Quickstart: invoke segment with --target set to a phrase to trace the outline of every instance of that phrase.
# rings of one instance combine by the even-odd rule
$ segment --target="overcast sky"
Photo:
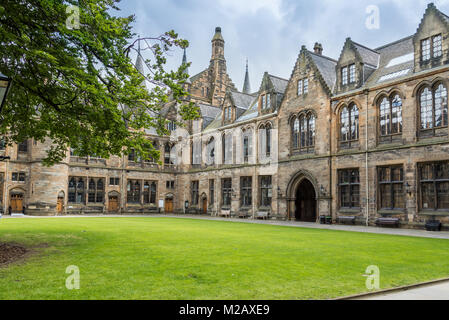
[[[238,89],[242,90],[245,68],[245,59],[249,59],[250,78],[252,91],[257,91],[264,71],[288,79],[291,73],[301,46],[305,44],[310,51],[316,41],[322,43],[324,50],[323,54],[337,60],[346,38],[350,37],[355,41],[372,48],[375,48],[414,34],[429,2],[433,2],[426,0],[282,0],[122,0],[119,6],[122,10],[121,15],[136,14],[135,32],[143,36],[155,36],[172,29],[179,33],[182,38],[189,40],[190,46],[187,50],[188,61],[193,63],[189,71],[192,76],[208,67],[211,53],[211,42],[216,26],[220,26],[225,40],[225,54],[227,61],[228,72]],[[366,21],[369,17],[367,7],[375,4],[379,9],[379,29],[367,29]],[[182,52],[179,50],[172,53],[168,64],[168,68],[176,68],[182,61]],[[449,15],[449,0],[434,0],[435,5],[443,12]]]

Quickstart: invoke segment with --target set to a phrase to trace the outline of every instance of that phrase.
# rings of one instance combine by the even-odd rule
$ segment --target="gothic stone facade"
[[[5,209],[12,212],[23,211],[27,214],[124,213],[187,212],[308,221],[318,221],[320,216],[330,216],[335,222],[341,217],[355,217],[355,223],[374,225],[379,218],[397,218],[404,227],[422,228],[426,221],[435,217],[449,226],[449,138],[447,94],[449,70],[449,18],[430,3],[414,35],[378,48],[369,48],[348,38],[338,59],[324,57],[322,44],[317,43],[313,51],[301,48],[289,80],[265,73],[257,91],[250,93],[247,73],[243,93],[237,90],[226,71],[225,42],[218,27],[212,40],[212,55],[208,68],[189,79],[186,85],[191,94],[189,99],[198,105],[202,118],[186,124],[187,135],[172,127],[172,137],[159,137],[149,132],[149,138],[157,142],[161,152],[162,165],[152,162],[143,162],[132,156],[108,159],[82,158],[70,155],[60,164],[50,168],[43,167],[40,162],[49,143],[42,144],[31,141],[18,146],[2,148],[3,154],[11,156],[11,160],[0,164],[3,179],[1,200]],[[177,106],[171,102],[164,110],[168,118],[175,119]]]

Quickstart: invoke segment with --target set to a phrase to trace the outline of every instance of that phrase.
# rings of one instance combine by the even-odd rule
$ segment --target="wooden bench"
[[[339,216],[338,218],[338,222],[341,223],[351,223],[355,225],[356,219],[356,217],[354,216]]]
[[[256,219],[263,218],[261,219],[265,220],[269,218],[269,212],[267,211],[258,211],[255,216]]]
[[[400,218],[378,218],[376,221],[376,225],[381,226],[390,226],[399,227]]]
[[[219,216],[227,217],[231,217],[231,210],[221,210],[219,214]]]
[[[249,216],[249,214],[247,210],[246,210],[239,211],[239,215],[238,213],[239,218],[243,218],[242,219],[250,217]]]

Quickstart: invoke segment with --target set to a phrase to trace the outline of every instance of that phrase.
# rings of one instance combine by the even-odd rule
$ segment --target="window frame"
[[[421,63],[428,63],[433,60],[437,60],[442,58],[443,54],[443,37],[441,33],[428,37],[420,40],[420,59]],[[425,49],[423,44],[426,42],[429,42],[427,43]],[[439,42],[434,41],[438,38],[440,38]]]
[[[380,210],[403,211],[406,209],[406,195],[404,185],[405,185],[404,178],[404,168],[402,164],[397,165],[381,166],[377,167],[377,174],[378,196],[378,207]],[[385,199],[384,193],[382,191],[382,186],[386,186],[389,190],[390,194],[390,206],[386,207],[383,206],[383,199]],[[399,193],[402,198],[402,207],[397,205],[395,195],[397,194],[395,186],[401,186],[401,190]],[[389,177],[387,177],[387,180],[382,180],[382,170],[389,170]],[[394,180],[394,170],[400,169],[400,180]]]
[[[199,205],[199,180],[193,180],[195,181],[191,181],[191,202],[192,206],[196,206]]]
[[[241,196],[240,194],[241,202],[240,200],[241,207],[251,207],[252,205],[252,176],[246,176],[244,177],[240,177],[240,186]]]
[[[439,198],[439,194],[440,194],[438,186],[441,184],[449,184],[449,174],[446,178],[438,179],[436,169],[437,165],[446,165],[449,169],[449,161],[434,161],[432,162],[426,162],[418,163],[418,185],[419,189],[418,204],[419,211],[445,212],[449,212],[449,200],[447,208],[439,208],[441,202],[441,198]],[[423,185],[428,184],[432,185],[434,207],[429,209],[428,205],[425,209],[424,204]],[[431,166],[432,170],[431,169],[432,179],[423,179],[423,168],[426,166]],[[449,198],[449,191],[448,196]]]
[[[222,178],[221,181],[221,203],[222,207],[231,207],[232,203],[232,178]]]
[[[440,81],[430,86],[427,85],[420,88],[418,92],[419,96],[417,100],[418,104],[418,130],[420,134],[424,136],[430,132],[432,136],[436,136],[438,131],[444,130],[442,135],[447,135],[446,129],[449,125],[449,113],[448,92],[447,88],[443,82]],[[423,107],[428,108],[429,99],[429,94],[426,95],[426,106],[423,106],[423,95],[425,90],[430,91],[431,99],[430,98],[431,108],[431,126],[426,128],[423,127]],[[442,116],[441,121],[442,125],[436,127],[436,94],[441,86],[443,90],[442,93],[445,92],[446,103],[444,108],[443,96],[440,97],[441,101],[441,107],[440,111]],[[424,110],[426,114],[429,111]],[[430,122],[426,122],[426,126],[427,124]]]
[[[260,192],[259,201],[259,206],[262,207],[271,207],[273,198],[272,190],[273,186],[272,181],[272,176],[259,176],[259,188]],[[270,195],[271,192],[271,197]]]
[[[339,142],[339,147],[349,149],[355,147],[354,144],[358,144],[360,137],[359,127],[360,121],[360,112],[358,107],[355,103],[351,103],[351,104],[343,106],[340,110],[339,115],[339,134],[338,138]],[[342,119],[342,115],[345,109],[348,113],[347,118],[349,131],[344,135],[342,133],[343,123]],[[356,134],[356,138],[353,138],[353,127],[355,128]],[[357,116],[353,116],[354,107],[357,112]],[[350,137],[347,139],[343,139],[344,136]],[[353,123],[356,122],[356,126],[355,123]]]
[[[395,136],[399,136],[403,134],[403,100],[400,94],[395,93],[389,96],[382,96],[378,101],[378,124],[379,136],[381,140],[386,140],[392,142]],[[387,113],[384,115],[388,116],[388,123],[385,124],[385,135],[383,131],[382,121],[383,111],[382,112],[384,101],[388,102],[388,106]],[[394,102],[396,98],[399,98],[401,103],[399,107],[399,111],[396,112],[396,117],[393,117],[394,113]],[[397,129],[395,133],[393,129],[394,123],[395,118],[397,121]]]
[[[350,168],[346,169],[338,169],[338,201],[340,211],[341,210],[361,210],[360,192],[361,188],[360,181],[360,172],[358,168]],[[343,187],[347,187],[349,191],[348,196],[349,194],[349,206],[345,206],[342,199],[343,193]],[[357,172],[357,182],[351,182],[352,173]],[[348,173],[348,182],[342,182],[342,174]],[[358,198],[357,202],[353,200],[355,194],[354,190],[356,186],[358,189]]]
[[[69,176],[68,183],[68,203],[73,204],[85,204],[86,196],[86,179],[85,177],[81,177]],[[74,182],[73,186],[71,185],[72,181]],[[82,187],[80,187],[80,182],[82,183]],[[71,200],[74,199],[74,201]],[[80,199],[80,201],[77,200]]]

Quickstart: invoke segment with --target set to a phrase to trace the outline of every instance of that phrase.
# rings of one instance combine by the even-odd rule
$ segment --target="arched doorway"
[[[113,191],[108,194],[108,212],[111,213],[115,213],[119,212],[120,206],[120,195],[118,192],[114,191]]]
[[[168,194],[170,195],[166,195],[164,203],[164,213],[173,213],[174,211],[174,202],[173,198],[174,198],[172,194]]]
[[[59,192],[57,200],[57,214],[62,214],[64,209],[64,202],[65,194],[62,190],[61,192]]]
[[[312,222],[316,222],[317,218],[317,202],[315,189],[312,183],[308,179],[304,178],[300,183],[297,188],[296,193],[295,208],[296,208],[294,217],[296,221]]]
[[[201,203],[201,214],[207,215],[208,209],[208,205],[207,196],[204,194],[203,193],[201,200],[202,198]]]
[[[318,183],[312,174],[306,170],[298,170],[291,178],[287,186],[286,194],[287,200],[287,215],[289,220],[294,220],[308,222],[317,222],[319,214],[317,185]]]
[[[9,214],[24,214],[25,209],[24,204],[24,193],[22,190],[18,189],[10,190]]]

